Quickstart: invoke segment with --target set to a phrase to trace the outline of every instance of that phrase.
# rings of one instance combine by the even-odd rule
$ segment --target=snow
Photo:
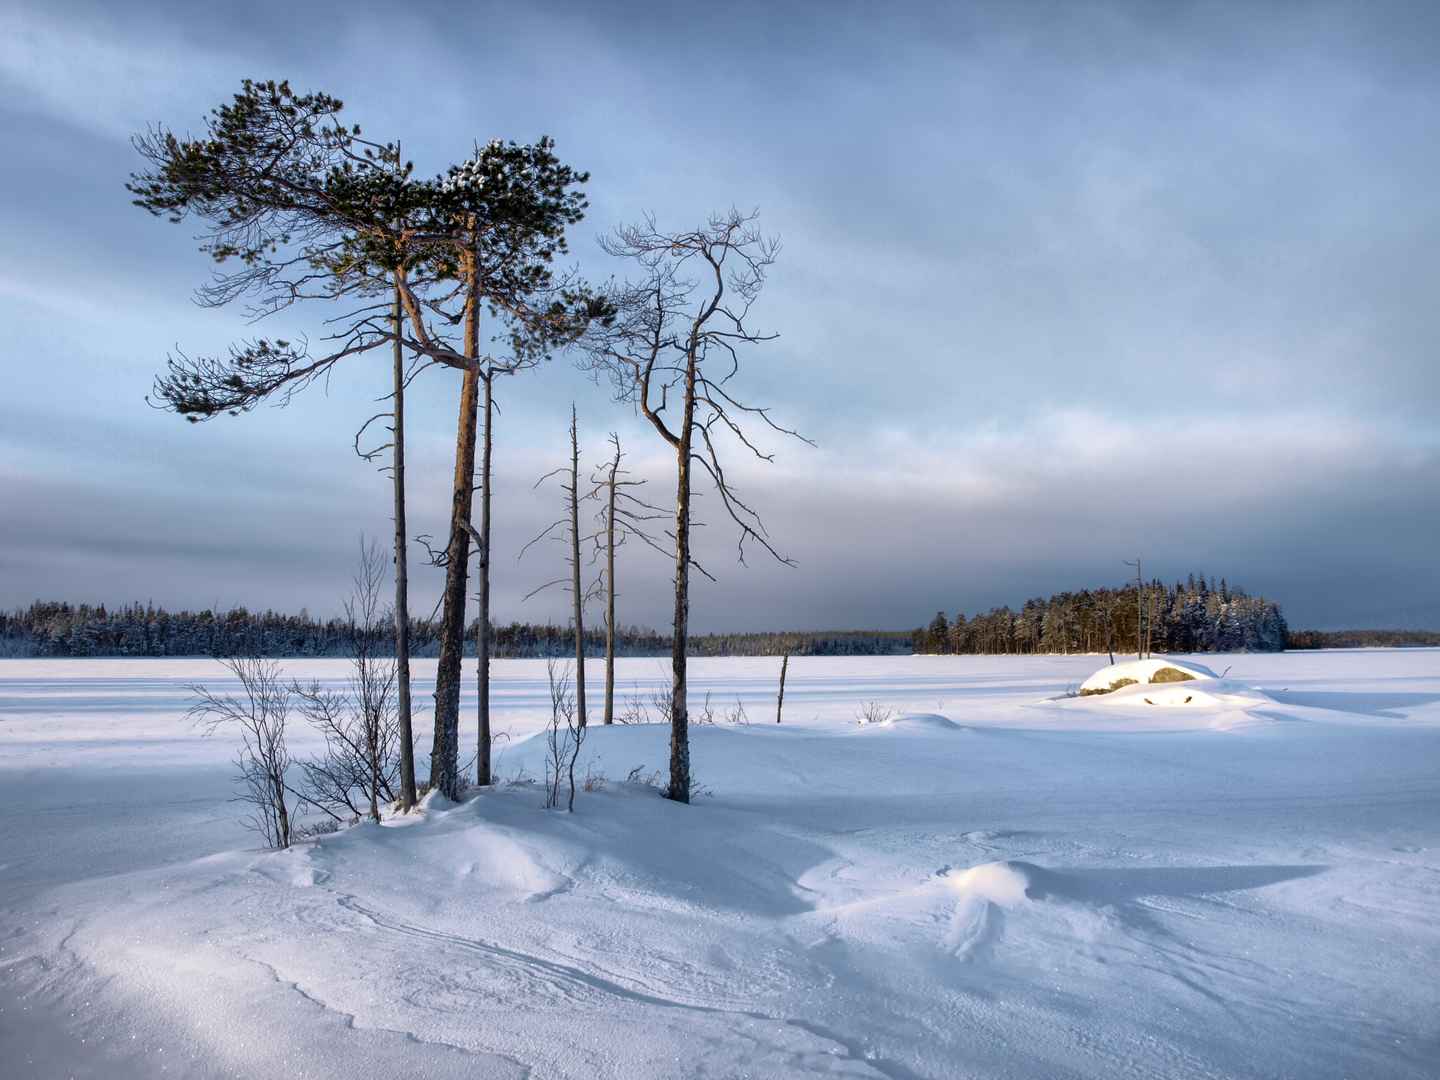
[[[500,786],[456,804],[428,803],[422,814],[352,828],[277,854],[256,850],[229,798],[231,744],[185,725],[186,682],[223,678],[211,661],[0,661],[0,1040],[9,1076],[786,1077],[1434,1076],[1440,1025],[1440,651],[1369,651],[1218,657],[1193,683],[1142,685],[1089,699],[1064,696],[1095,664],[1089,657],[791,658],[783,724],[772,723],[778,660],[696,660],[691,691],[745,704],[753,725],[692,728],[694,770],[707,795],[684,808],[625,778],[665,769],[668,730],[657,724],[589,729],[578,773],[606,780],[577,795],[576,814],[542,810],[544,663],[495,663]],[[660,683],[658,661],[621,661],[620,698]],[[306,660],[288,666],[302,678],[343,679],[343,663]],[[1200,690],[1207,700],[1171,710],[1133,698]],[[889,725],[856,725],[858,707],[873,700],[895,710]],[[315,745],[297,729],[297,755]]]
[[[941,730],[962,730],[962,726],[944,716],[933,713],[910,713],[894,715],[873,723],[863,725],[873,730],[877,728],[907,728]]]
[[[1152,683],[1156,673],[1168,668],[1175,669],[1190,675],[1192,679],[1215,679],[1219,677],[1216,672],[1207,667],[1189,660],[1177,661],[1161,657],[1115,663],[1101,669],[1090,676],[1081,685],[1081,692],[1107,691],[1119,680],[1128,679],[1140,684]]]

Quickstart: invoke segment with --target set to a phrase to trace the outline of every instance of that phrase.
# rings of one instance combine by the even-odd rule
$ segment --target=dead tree
[[[570,430],[571,456],[570,461],[569,490],[571,586],[576,662],[576,705],[579,725],[583,729],[587,722],[585,687],[585,660],[584,595],[582,591],[582,570],[580,557],[581,541],[579,530],[579,475],[578,418],[573,402]]]
[[[394,604],[394,622],[397,692],[397,711],[400,745],[400,800],[402,809],[407,812],[415,806],[417,799],[411,696],[410,655],[410,622],[408,604],[408,540],[405,491],[405,471],[404,390],[406,381],[401,337],[402,325],[401,302],[398,285],[394,289],[392,326],[395,336],[393,344],[392,459],[394,538],[393,542],[395,599]]]
[[[291,692],[276,661],[240,656],[221,661],[240,684],[240,695],[217,694],[201,684],[187,688],[199,699],[187,710],[187,718],[201,726],[207,736],[232,727],[240,733],[240,746],[235,758],[240,792],[235,798],[251,807],[245,823],[272,848],[283,849],[291,844],[291,816],[289,806],[287,776],[291,763],[286,738],[286,728],[291,705]]]
[[[779,682],[779,687],[777,697],[777,703],[776,724],[781,723],[782,716],[786,677],[788,669],[789,653],[786,653],[783,658]]]
[[[1143,659],[1145,655],[1144,633],[1145,623],[1144,596],[1142,578],[1142,560],[1139,555],[1134,561],[1125,560],[1125,565],[1136,567],[1137,615],[1136,641],[1137,647],[1137,660]]]
[[[371,417],[356,433],[354,445],[357,454],[365,461],[383,460],[384,451],[390,451],[389,462],[381,467],[391,475],[393,500],[393,527],[394,601],[392,612],[393,622],[397,720],[399,731],[399,801],[402,810],[408,812],[417,804],[418,798],[415,769],[410,667],[410,622],[408,604],[408,539],[405,488],[405,391],[414,373],[405,369],[402,331],[403,323],[398,285],[393,291],[391,323],[393,333],[391,409]],[[361,442],[372,423],[389,420],[390,442],[362,449]]]
[[[693,468],[707,476],[737,531],[739,559],[743,564],[747,543],[754,543],[783,564],[794,565],[774,548],[755,509],[740,497],[723,468],[720,447],[726,435],[760,460],[773,460],[752,441],[745,424],[751,420],[775,433],[800,438],[797,433],[776,424],[766,408],[750,405],[737,396],[734,384],[743,348],[775,339],[776,335],[756,332],[747,320],[778,250],[778,241],[762,236],[755,224],[755,215],[730,211],[693,230],[673,233],[660,232],[652,218],[620,229],[601,244],[609,255],[631,260],[640,270],[637,279],[612,288],[609,298],[612,317],[591,327],[586,354],[589,367],[612,378],[619,399],[632,403],[676,455],[676,494],[673,531],[675,568],[672,643],[672,690],[669,798],[688,803],[691,795],[686,670],[690,593],[691,547]]]
[[[662,554],[666,553],[645,523],[664,519],[665,515],[660,508],[647,502],[636,493],[647,481],[631,478],[628,470],[622,468],[623,452],[618,435],[612,432],[609,438],[613,449],[611,456],[591,478],[591,497],[601,501],[595,558],[603,557],[603,565],[595,586],[604,594],[606,634],[604,724],[614,723],[614,686],[617,639],[616,604],[616,552],[630,539],[639,540]]]
[[[553,476],[563,475],[562,488],[565,506],[563,514],[522,547],[520,557],[540,540],[553,539],[564,542],[569,570],[567,577],[550,580],[528,593],[525,600],[554,585],[564,585],[571,595],[575,659],[574,696],[579,725],[583,728],[586,723],[584,632],[584,605],[594,594],[594,590],[585,588],[582,581],[581,545],[595,541],[595,534],[582,537],[579,531],[579,503],[594,493],[582,494],[579,487],[578,417],[573,403],[570,430],[570,458],[569,465],[546,474],[535,484],[536,488]]]

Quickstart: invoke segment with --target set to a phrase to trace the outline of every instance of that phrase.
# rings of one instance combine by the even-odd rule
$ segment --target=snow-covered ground
[[[753,724],[696,729],[692,757],[706,796],[682,808],[623,778],[665,766],[666,731],[657,727],[591,728],[580,772],[609,777],[602,790],[579,793],[575,815],[544,811],[538,784],[516,783],[382,827],[363,825],[281,853],[258,852],[229,799],[230,741],[202,738],[182,720],[188,681],[221,682],[222,669],[208,661],[0,661],[0,1074],[8,1076],[585,1077],[1435,1077],[1440,1047],[1440,652],[1417,649],[1202,658],[1236,691],[1196,708],[1151,708],[1111,696],[1059,699],[1104,663],[1092,657],[792,659],[783,726],[772,723],[777,660],[696,660],[691,687],[721,712],[739,696]],[[545,695],[543,663],[496,663],[501,774],[539,776]],[[664,679],[659,660],[621,662],[622,695]],[[856,725],[859,706],[873,700],[903,715],[890,724]],[[294,662],[296,676],[341,679],[341,661]]]

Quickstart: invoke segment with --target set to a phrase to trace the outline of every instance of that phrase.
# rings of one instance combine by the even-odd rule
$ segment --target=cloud
[[[166,350],[213,351],[254,330],[237,313],[196,310],[188,294],[210,269],[190,237],[127,206],[128,134],[154,119],[190,131],[249,74],[337,92],[370,131],[398,135],[426,173],[480,139],[555,133],[565,158],[592,170],[590,218],[573,232],[575,258],[597,277],[616,269],[595,254],[593,235],[648,208],[678,227],[730,203],[756,205],[785,246],[755,316],[782,337],[748,356],[738,389],[820,443],[814,450],[775,437],[776,466],[733,466],[797,568],[735,567],[732,538],[706,500],[701,545],[722,583],[696,587],[700,626],[912,625],[939,607],[973,609],[1118,577],[1137,551],[1167,576],[1201,568],[1277,595],[1299,623],[1439,621],[1440,587],[1424,545],[1437,520],[1434,414],[1440,391],[1432,285],[1440,268],[1440,210],[1435,203],[1433,11],[1318,5],[1277,17],[1197,5],[1122,4],[815,9],[783,5],[636,11],[565,4],[481,8],[348,6],[341,21],[320,9],[261,3],[233,9],[156,2],[123,7],[13,5],[0,14],[0,118],[15,154],[0,226],[13,241],[0,265],[7,398],[0,406],[0,605],[46,596],[333,608],[360,530],[388,536],[385,481],[353,459],[350,434],[385,389],[384,367],[359,360],[289,407],[195,428],[145,409],[143,395]],[[617,426],[663,498],[673,481],[650,433],[561,360],[502,389],[496,608],[509,617],[564,617],[561,599],[520,600],[551,569],[512,555],[554,509],[529,483],[558,462],[572,399],[597,456],[606,430]],[[455,408],[453,379],[427,374],[410,396],[415,530],[443,530]],[[625,564],[626,605],[637,622],[665,622],[669,568],[635,554]],[[288,313],[261,329],[320,338],[322,311]]]
[[[40,113],[109,139],[124,140],[147,121],[166,115],[197,119],[193,93],[196,82],[218,90],[234,86],[244,72],[242,58],[205,40],[180,34],[177,22],[154,18],[130,8],[72,8],[64,14],[57,9],[15,4],[0,13],[0,87],[6,92],[10,106]]]

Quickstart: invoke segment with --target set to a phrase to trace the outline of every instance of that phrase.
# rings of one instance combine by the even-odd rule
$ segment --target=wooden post
[[[785,685],[788,666],[789,654],[786,653],[782,661],[782,667],[780,675],[779,690],[777,698],[777,709],[776,724],[781,723]]]

